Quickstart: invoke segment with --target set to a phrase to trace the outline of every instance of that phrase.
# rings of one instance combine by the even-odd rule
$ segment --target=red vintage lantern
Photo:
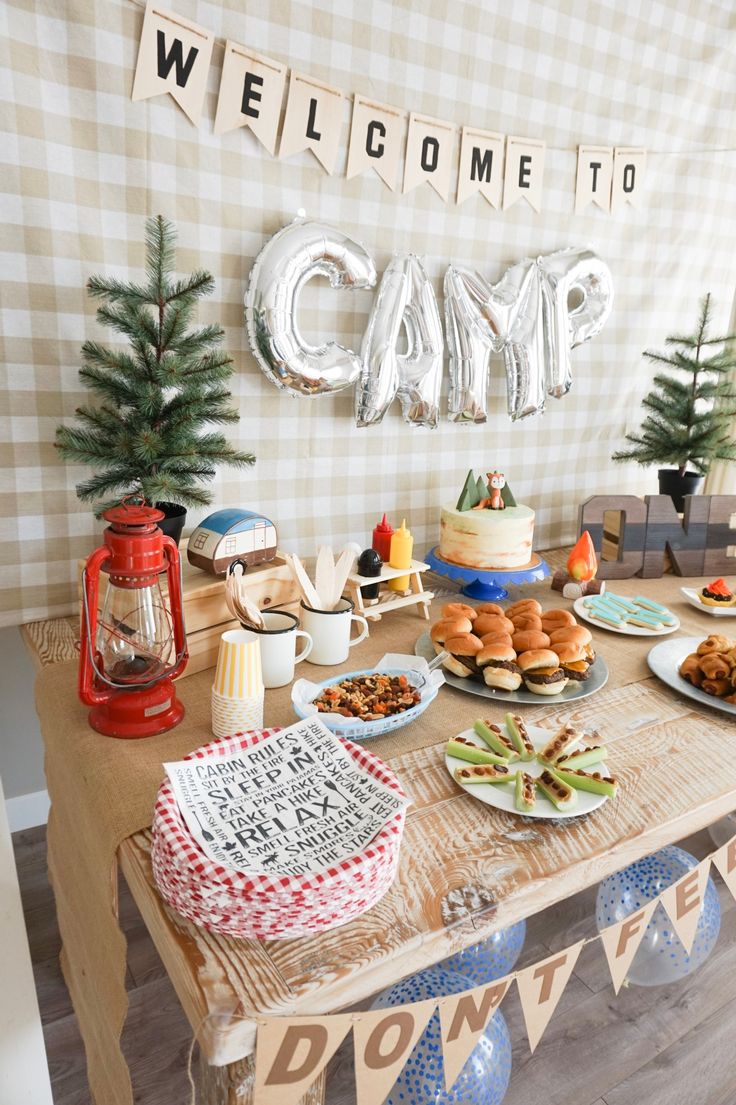
[[[104,530],[104,544],[89,556],[83,574],[83,601],[79,679],[79,696],[84,703],[93,707],[88,717],[92,728],[105,735],[122,738],[141,738],[165,732],[181,722],[185,710],[176,697],[173,679],[183,671],[188,660],[182,605],[180,557],[175,542],[156,525],[165,516],[160,510],[147,506],[142,498],[130,495],[118,506],[104,512],[103,517],[111,524]],[[100,572],[108,575],[107,589],[101,610],[99,606]],[[168,597],[160,584],[165,570]]]

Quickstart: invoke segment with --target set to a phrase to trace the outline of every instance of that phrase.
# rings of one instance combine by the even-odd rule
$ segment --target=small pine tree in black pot
[[[736,355],[730,346],[736,339],[736,335],[713,338],[708,337],[711,315],[710,293],[702,301],[699,321],[694,335],[671,336],[666,339],[667,353],[645,351],[644,356],[655,363],[667,365],[672,371],[655,374],[652,389],[642,401],[647,413],[638,433],[625,435],[631,447],[614,453],[612,459],[617,462],[635,461],[642,466],[673,465],[659,470],[660,493],[671,495],[678,511],[684,510],[683,495],[695,494],[714,461],[736,461],[736,445],[731,432],[736,409],[736,388],[733,378],[736,367]]]
[[[224,332],[217,324],[191,328],[196,302],[213,291],[215,281],[209,272],[199,271],[181,280],[174,277],[176,235],[173,225],[159,215],[146,222],[146,283],[140,284],[93,276],[86,285],[90,295],[104,301],[97,311],[97,319],[128,339],[128,349],[111,348],[90,340],[83,344],[80,378],[100,399],[99,404],[78,407],[76,426],[58,426],[55,443],[64,459],[93,466],[97,472],[76,486],[79,499],[94,502],[97,514],[130,493],[142,495],[148,503],[157,505],[167,516],[161,526],[178,538],[188,506],[209,504],[213,494],[202,485],[213,478],[218,465],[249,466],[256,458],[233,448],[222,433],[207,427],[239,422],[227,384],[233,372],[231,359],[221,347]],[[175,525],[165,526],[170,517]]]

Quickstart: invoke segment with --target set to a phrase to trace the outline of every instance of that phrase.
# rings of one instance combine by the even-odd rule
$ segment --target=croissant
[[[700,656],[700,666],[704,674],[707,679],[725,679],[730,677],[731,671],[731,666],[727,657],[718,653],[713,652]]]
[[[700,666],[700,658],[695,652],[686,657],[680,666],[679,673],[681,677],[695,686],[700,687],[705,677],[704,676]]]
[[[700,689],[706,693],[715,696],[722,697],[731,692],[732,688],[730,679],[721,678],[719,679],[704,679]]]
[[[724,701],[732,704],[736,704],[736,694],[731,694],[724,697]]]
[[[730,639],[722,635],[717,634],[711,635],[701,642],[697,649],[697,653],[701,656],[712,652],[721,653],[726,653],[734,648],[734,642]]]

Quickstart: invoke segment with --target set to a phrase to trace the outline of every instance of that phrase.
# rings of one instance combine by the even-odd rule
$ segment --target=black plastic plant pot
[[[672,499],[676,510],[679,514],[684,511],[684,496],[695,494],[700,491],[704,477],[694,472],[687,472],[681,476],[679,469],[659,469],[658,473],[660,494],[669,495]]]
[[[187,512],[186,508],[178,504],[166,502],[156,502],[155,507],[164,512],[165,516],[158,524],[163,533],[171,537],[178,547],[186,519]]]

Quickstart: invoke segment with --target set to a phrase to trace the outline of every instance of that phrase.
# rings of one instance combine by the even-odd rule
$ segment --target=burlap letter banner
[[[340,89],[320,83],[307,76],[296,73],[292,70],[290,77],[289,94],[279,150],[279,158],[287,157],[307,149],[311,150],[329,174],[334,173],[339,147],[343,114],[343,94]]]
[[[402,1070],[414,1047],[427,1025],[437,1006],[437,1001],[429,1000],[405,1006],[360,1013],[354,1027],[356,1096],[358,1105],[381,1105]]]
[[[199,124],[214,39],[212,32],[176,14],[149,2],[145,11],[132,94],[132,101],[139,101],[169,92],[195,126]]]
[[[491,206],[497,209],[501,206],[503,186],[504,136],[500,134],[463,127],[462,132],[457,188],[457,204],[461,204],[469,197],[479,191]]]
[[[656,898],[618,923],[601,931],[601,939],[607,959],[615,993],[618,994],[657,904]]]
[[[605,212],[610,211],[613,164],[613,147],[589,146],[580,145],[578,149],[575,207],[575,213],[581,213],[591,202]]]
[[[531,1051],[535,1050],[563,993],[585,941],[581,940],[576,944],[539,962],[520,972],[517,976],[517,983]]]
[[[346,178],[350,179],[372,168],[390,189],[396,190],[399,165],[406,128],[407,112],[402,109],[375,103],[357,94],[354,98]]]
[[[508,977],[440,1001],[441,1034],[443,1050],[445,1085],[449,1092],[481,1035],[505,996],[512,978]]]
[[[700,918],[711,861],[708,857],[661,894],[660,901],[669,916],[675,932],[689,955],[693,945],[698,924]]]
[[[225,48],[214,130],[217,135],[241,127],[249,127],[257,138],[271,155],[275,156],[284,86],[286,81],[287,67],[269,58],[261,56],[234,42],[228,41]]]
[[[255,1100],[261,1105],[294,1105],[301,1099],[329,1061],[347,1034],[352,1024],[351,1014],[320,1017],[274,1017],[260,1024],[257,1031]]]
[[[733,839],[719,849],[712,857],[712,862],[719,872],[731,894],[736,898],[736,836]]]
[[[455,127],[450,123],[411,113],[409,125],[403,185],[403,192],[407,193],[426,180],[446,203],[449,198],[450,181]]]
[[[544,169],[545,149],[544,142],[510,136],[507,140],[505,169],[503,206],[505,210],[511,207],[521,198],[525,198],[533,209],[539,213],[541,209],[542,186]]]

